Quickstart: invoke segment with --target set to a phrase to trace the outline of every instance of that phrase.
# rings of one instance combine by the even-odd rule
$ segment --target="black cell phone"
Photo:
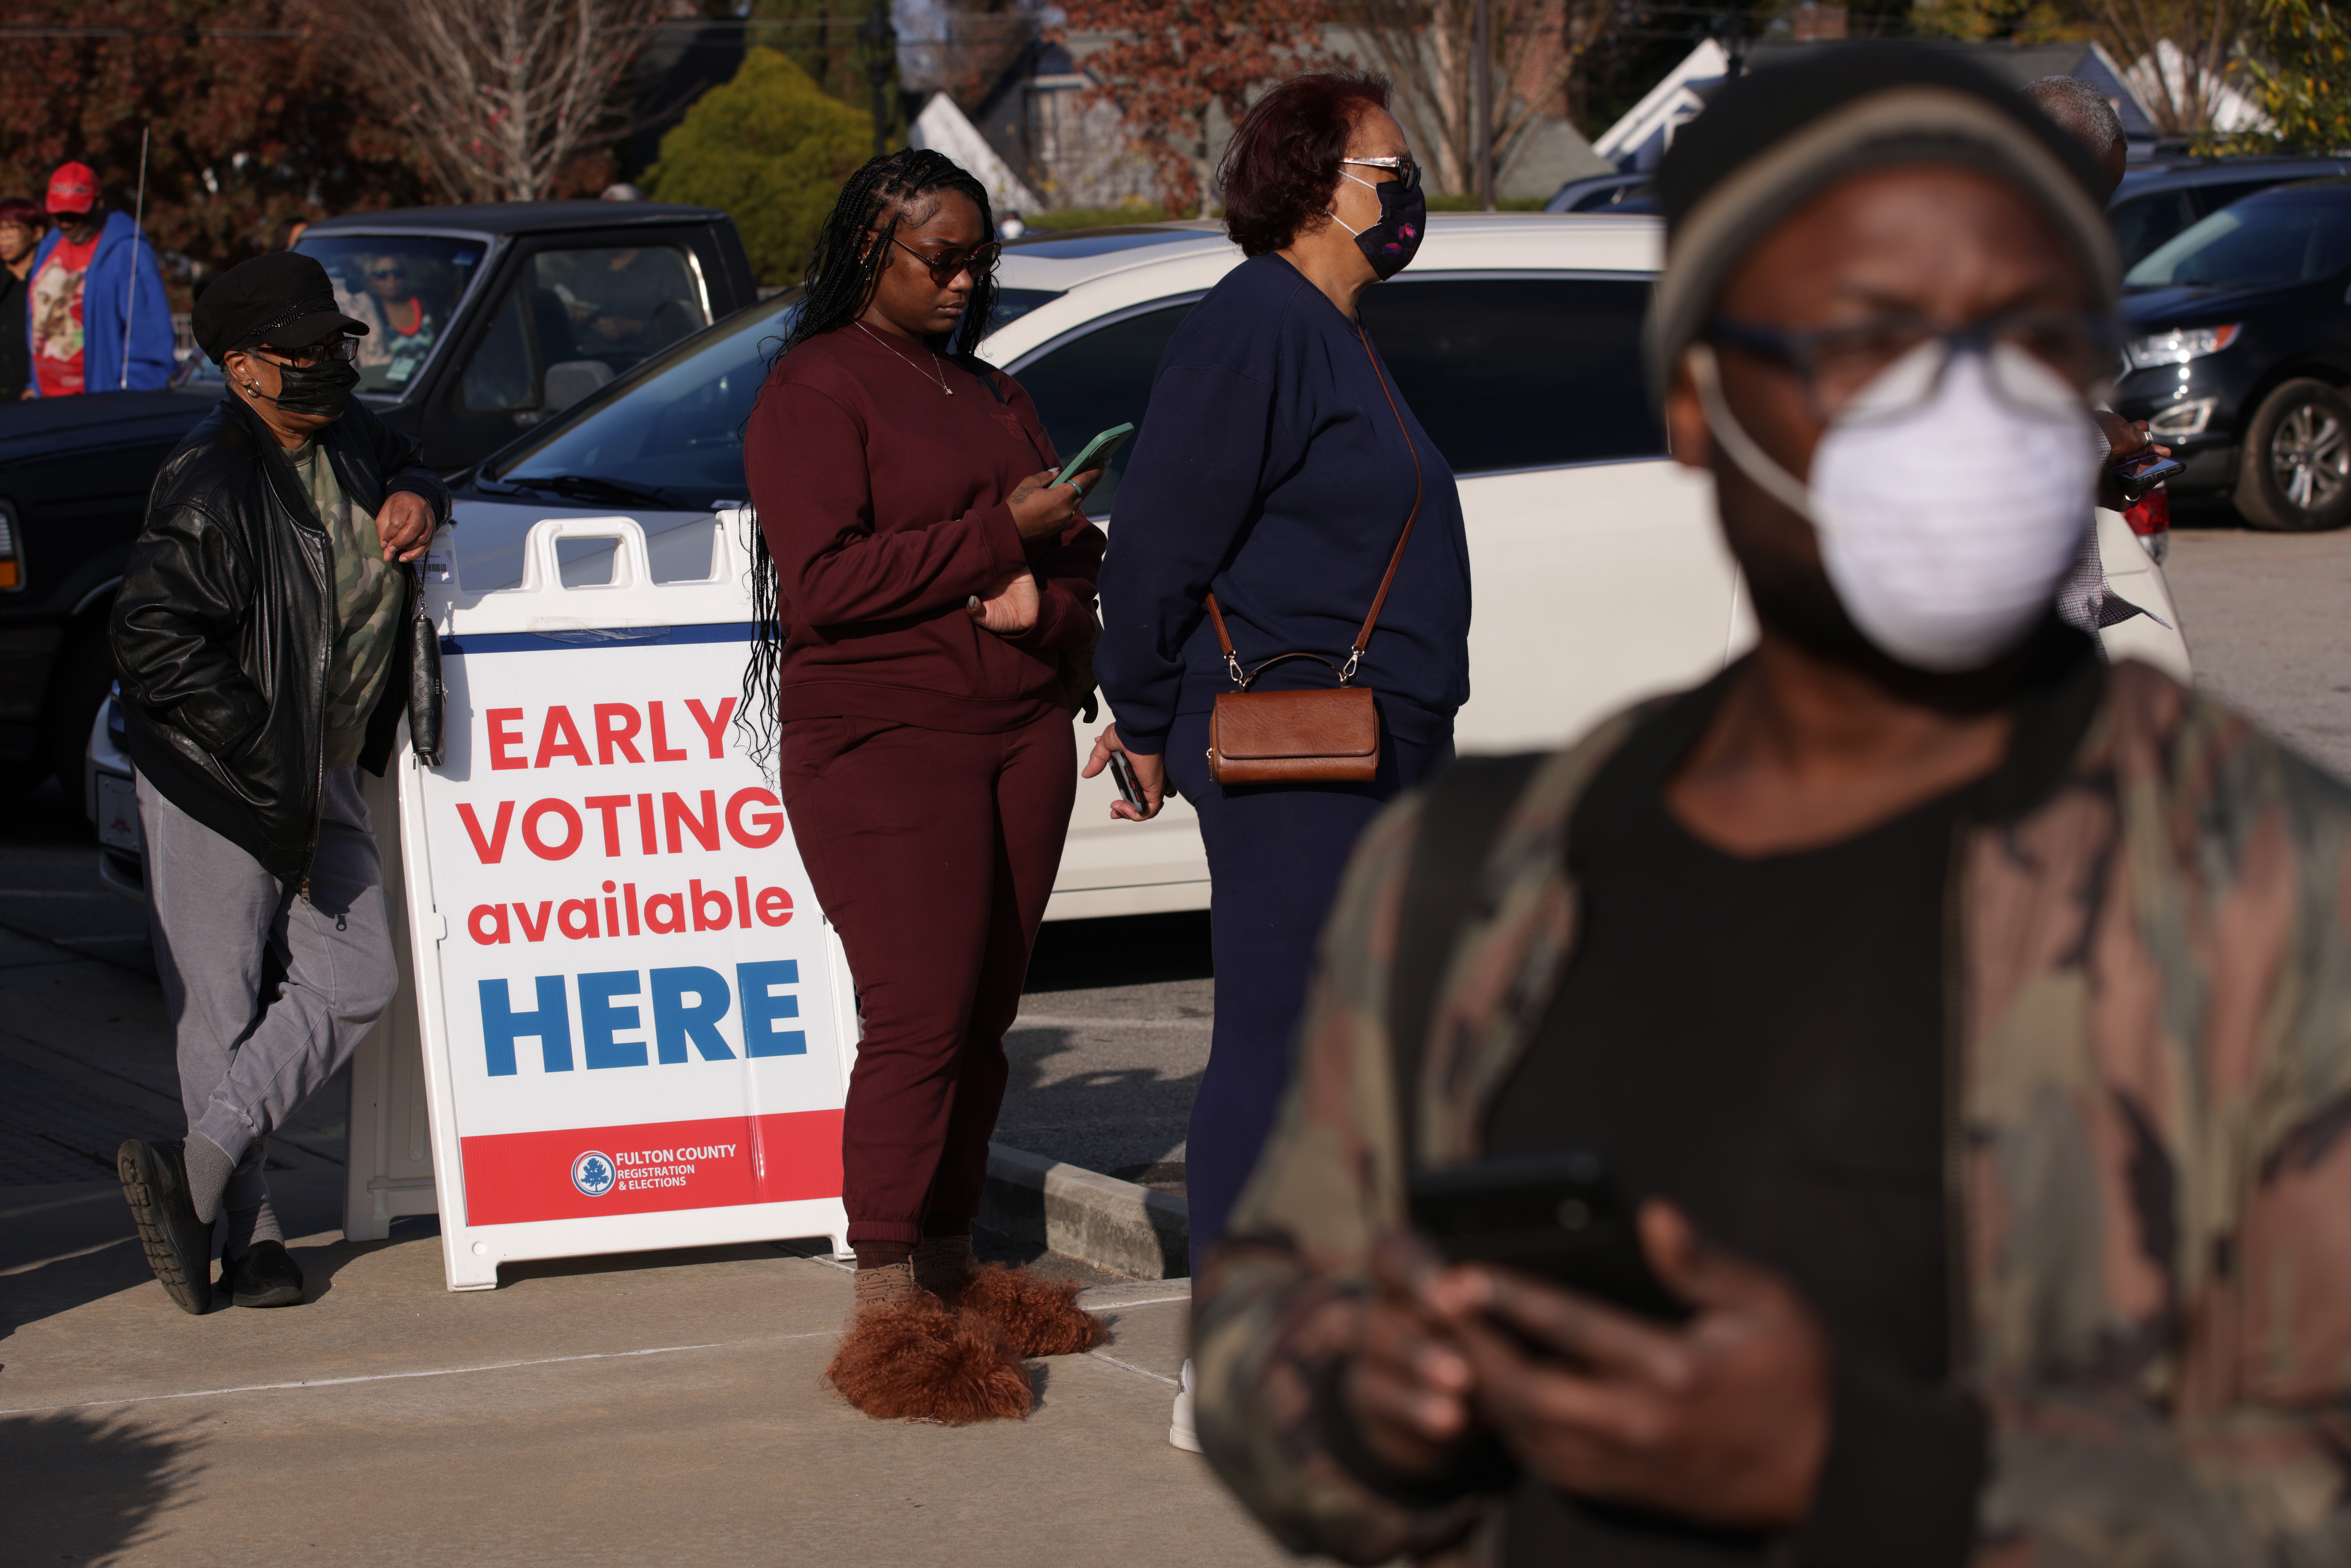
[[[2185,465],[2174,458],[2150,452],[2113,463],[2108,470],[2116,478],[2119,488],[2127,503],[2135,505],[2156,486],[2185,472]]]
[[[1408,1184],[1408,1206],[1413,1223],[1449,1261],[1493,1263],[1519,1270],[1651,1318],[1679,1323],[1692,1310],[1658,1282],[1642,1250],[1635,1211],[1595,1150],[1573,1145],[1499,1157],[1480,1164],[1415,1174]]]
[[[1109,754],[1108,768],[1119,793],[1126,802],[1140,810],[1148,810],[1147,800],[1129,758],[1124,752],[1113,750]]]

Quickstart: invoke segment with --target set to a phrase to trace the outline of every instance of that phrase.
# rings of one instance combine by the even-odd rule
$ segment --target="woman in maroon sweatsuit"
[[[783,646],[763,645],[776,685],[780,789],[818,899],[844,940],[863,1026],[843,1123],[844,1197],[858,1264],[857,1313],[832,1378],[852,1400],[876,1416],[1025,1414],[1029,1396],[1019,1355],[1081,1348],[1100,1332],[1069,1298],[1011,1270],[975,1270],[969,1236],[1008,1069],[1003,1048],[1061,851],[1077,779],[1067,656],[1084,656],[1100,635],[1093,598],[1104,538],[1078,511],[1079,488],[1050,485],[1056,455],[1028,396],[1011,378],[968,355],[994,301],[992,219],[984,188],[939,153],[912,150],[871,162],[846,186],[811,264],[807,300],[746,429],[747,471],[768,556]],[[908,1334],[962,1344],[956,1373],[904,1385],[909,1367],[939,1360],[902,1354]]]

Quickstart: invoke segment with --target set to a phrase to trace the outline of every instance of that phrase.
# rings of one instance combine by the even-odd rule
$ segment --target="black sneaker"
[[[301,1304],[304,1301],[304,1277],[280,1240],[266,1239],[254,1243],[239,1260],[223,1259],[219,1288],[239,1308],[266,1308]]]
[[[151,1268],[174,1302],[190,1314],[204,1314],[211,1305],[210,1265],[211,1227],[196,1218],[189,1194],[181,1141],[152,1144],[132,1139],[122,1144],[118,1152],[119,1174]]]

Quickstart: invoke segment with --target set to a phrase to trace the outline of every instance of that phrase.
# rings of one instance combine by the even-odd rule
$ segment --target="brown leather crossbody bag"
[[[1357,332],[1412,456],[1416,477],[1415,500],[1368,613],[1343,664],[1311,652],[1296,651],[1277,655],[1244,671],[1213,592],[1205,601],[1236,689],[1217,695],[1211,711],[1207,756],[1211,779],[1220,785],[1285,783],[1366,783],[1377,776],[1381,735],[1374,691],[1352,684],[1395,577],[1422,501],[1424,477],[1410,434],[1359,321]],[[1301,657],[1323,664],[1337,675],[1337,688],[1253,693],[1249,688],[1269,667]]]

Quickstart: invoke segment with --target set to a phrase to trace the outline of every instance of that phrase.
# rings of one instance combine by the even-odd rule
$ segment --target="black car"
[[[1653,172],[1621,172],[1581,177],[1565,183],[1542,209],[1546,213],[1654,214],[1661,210],[1655,190]]]
[[[713,208],[591,200],[411,209],[341,216],[312,225],[296,248],[320,260],[335,282],[342,308],[371,326],[360,351],[360,395],[393,427],[422,437],[426,461],[444,473],[458,474],[642,361],[757,298],[747,254],[730,218]],[[171,451],[224,392],[216,368],[197,360],[171,391],[94,395],[0,405],[0,789],[27,788],[56,771],[72,781],[111,676],[104,622],[154,475]]]
[[[2194,224],[2144,257],[2126,274],[2123,308],[2128,332],[2114,406],[2127,418],[2143,419],[2188,466],[2170,487],[2177,494],[2224,492],[2253,527],[2283,531],[2325,530],[2351,521],[2351,178],[2338,177],[2285,184],[2254,193]]]
[[[2351,174],[2351,158],[2273,155],[2219,157],[2171,157],[2130,166],[2110,202],[2109,214],[2121,250],[2121,265],[2126,269],[2195,223],[2248,195],[2283,183],[2317,177]]]

